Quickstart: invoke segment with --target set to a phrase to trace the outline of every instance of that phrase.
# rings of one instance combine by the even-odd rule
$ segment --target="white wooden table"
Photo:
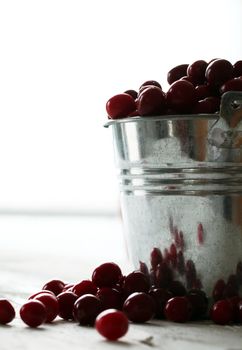
[[[0,216],[1,243],[0,248],[0,297],[6,297],[13,302],[17,310],[25,301],[29,295],[41,289],[44,283],[50,279],[57,278],[62,279],[67,282],[77,282],[90,276],[93,269],[99,264],[106,261],[114,261],[119,263],[125,273],[132,269],[127,260],[120,221],[116,218],[110,218],[52,217],[42,217]],[[131,324],[128,334],[117,342],[107,342],[92,328],[79,326],[75,323],[56,320],[51,324],[42,326],[37,329],[31,329],[24,325],[18,315],[10,325],[0,327],[0,350],[38,350],[97,349],[111,350],[116,349],[147,349],[151,348],[169,350],[198,350],[202,349],[215,350],[242,350],[242,326],[219,326],[208,323],[197,323],[177,324],[165,321],[153,321],[144,325]]]

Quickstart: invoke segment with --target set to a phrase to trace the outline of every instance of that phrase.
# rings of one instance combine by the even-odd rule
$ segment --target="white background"
[[[118,213],[118,188],[113,158],[111,130],[102,128],[106,120],[105,104],[110,96],[128,89],[137,89],[145,80],[152,79],[158,80],[166,90],[166,72],[177,64],[190,63],[198,59],[209,60],[216,57],[225,58],[234,62],[242,58],[242,6],[240,0],[167,1],[157,0],[93,0],[83,1],[61,0],[21,1],[8,0],[0,2],[0,211],[7,212],[30,211],[92,213]]]

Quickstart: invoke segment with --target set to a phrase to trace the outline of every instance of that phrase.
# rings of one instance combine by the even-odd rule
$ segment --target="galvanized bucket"
[[[140,268],[147,272],[148,268],[153,284],[165,288],[173,280],[181,280],[187,289],[202,288],[210,297],[216,293],[216,285],[223,283],[223,295],[233,295],[242,285],[242,107],[242,93],[228,92],[222,98],[220,114],[208,115],[183,115],[152,117],[135,117],[110,121],[104,126],[112,128],[115,158],[119,173],[122,213],[129,254],[136,268]]]

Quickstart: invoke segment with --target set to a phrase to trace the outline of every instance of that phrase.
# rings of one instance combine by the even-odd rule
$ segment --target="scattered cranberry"
[[[50,323],[51,322],[57,317],[59,311],[59,307],[57,299],[55,295],[52,295],[48,293],[41,293],[33,298],[35,299],[33,300],[37,300],[43,303],[46,309],[46,322]]]
[[[187,74],[187,72],[188,64],[182,64],[173,68],[168,72],[167,77],[167,81],[170,85],[171,84],[178,80]]]
[[[178,296],[180,297],[175,297],[169,300],[166,304],[164,312],[165,314],[166,319],[170,321],[182,323],[186,322],[190,320],[192,315],[192,306],[188,299],[187,298],[183,296]]]
[[[207,97],[211,96],[212,94],[211,90],[209,86],[210,85],[204,84],[200,85],[197,85],[195,88],[195,90],[197,101],[205,99]]]
[[[194,105],[196,102],[196,95],[194,86],[189,82],[187,81],[178,80],[180,81],[177,81],[172,84],[167,92],[167,101],[168,107],[169,107],[175,110],[179,113],[189,113],[192,109]]]
[[[88,280],[82,280],[80,283],[76,284],[72,287],[72,291],[79,297],[85,294],[91,294],[95,295],[97,291],[97,287],[96,286],[92,281]]]
[[[100,334],[107,339],[113,341],[115,341],[123,336],[127,333],[129,326],[129,324],[127,316],[121,311],[113,309],[109,309],[102,312],[97,316],[95,323],[95,327]]]
[[[78,298],[78,296],[74,293],[70,291],[66,291],[61,293],[57,296],[57,298],[59,306],[59,314],[58,312],[59,317],[60,317],[65,320],[73,320],[73,312],[74,304]]]
[[[119,94],[112,97],[107,101],[106,108],[107,113],[111,119],[123,118],[128,116],[131,113],[136,110],[136,104],[134,99],[129,95],[131,94],[124,93],[120,94]]]
[[[33,299],[24,304],[20,309],[20,316],[24,323],[25,323],[30,327],[36,328],[42,324],[46,321],[47,315],[46,309],[43,303],[38,300]]]
[[[8,300],[1,298],[0,301],[0,324],[4,324],[3,325],[10,323],[15,317],[15,312],[14,308],[10,302]]]
[[[163,318],[164,316],[164,309],[167,301],[173,297],[172,293],[166,289],[162,288],[152,288],[149,292],[149,294],[153,299],[155,303],[155,317],[158,318]]]
[[[101,311],[101,303],[99,299],[95,296],[91,294],[87,294],[80,297],[75,301],[73,309],[73,315],[75,320],[81,325],[93,325],[97,316]]]
[[[228,301],[230,300],[223,299],[225,300],[220,300],[215,303],[212,307],[210,314],[210,316],[214,323],[222,325],[229,324],[233,321],[233,309],[231,303]]]
[[[118,265],[112,262],[108,262],[100,265],[93,271],[92,278],[92,282],[98,287],[112,287],[117,283],[118,283],[122,276],[122,273]]]
[[[74,285],[73,283],[69,283],[65,284],[65,285],[62,291],[63,292],[68,291],[72,291],[72,289]]]
[[[126,276],[123,282],[123,291],[126,296],[127,296],[135,292],[148,292],[149,288],[150,288],[150,284],[148,279],[147,276],[140,271],[137,270],[132,272]]]
[[[106,287],[102,287],[97,291],[96,295],[101,302],[103,311],[104,310],[109,309],[119,309],[119,311],[122,307],[123,301],[123,296],[120,291],[119,291],[114,288]]]
[[[41,289],[50,291],[52,292],[56,295],[60,294],[65,286],[65,283],[63,281],[59,280],[52,280],[48,282],[43,286],[43,288]]]
[[[155,313],[155,305],[154,301],[151,296],[145,293],[141,292],[138,292],[131,294],[125,301],[123,306],[123,310],[126,315],[130,321],[137,323],[144,323],[148,321],[154,317]]]

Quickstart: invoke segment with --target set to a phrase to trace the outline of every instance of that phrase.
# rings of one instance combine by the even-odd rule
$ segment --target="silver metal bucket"
[[[223,279],[225,283],[225,294],[234,294],[233,289],[239,288],[242,283],[242,120],[242,93],[229,92],[223,95],[220,115],[191,115],[151,117],[136,117],[109,121],[105,126],[112,128],[114,144],[115,158],[119,173],[122,212],[129,254],[136,268],[145,268],[144,262],[153,277],[153,282],[164,286],[171,281],[157,281],[157,269],[167,267],[171,272],[173,280],[180,280],[189,288],[202,288],[210,297],[218,280]],[[158,253],[160,249],[162,258]]]

